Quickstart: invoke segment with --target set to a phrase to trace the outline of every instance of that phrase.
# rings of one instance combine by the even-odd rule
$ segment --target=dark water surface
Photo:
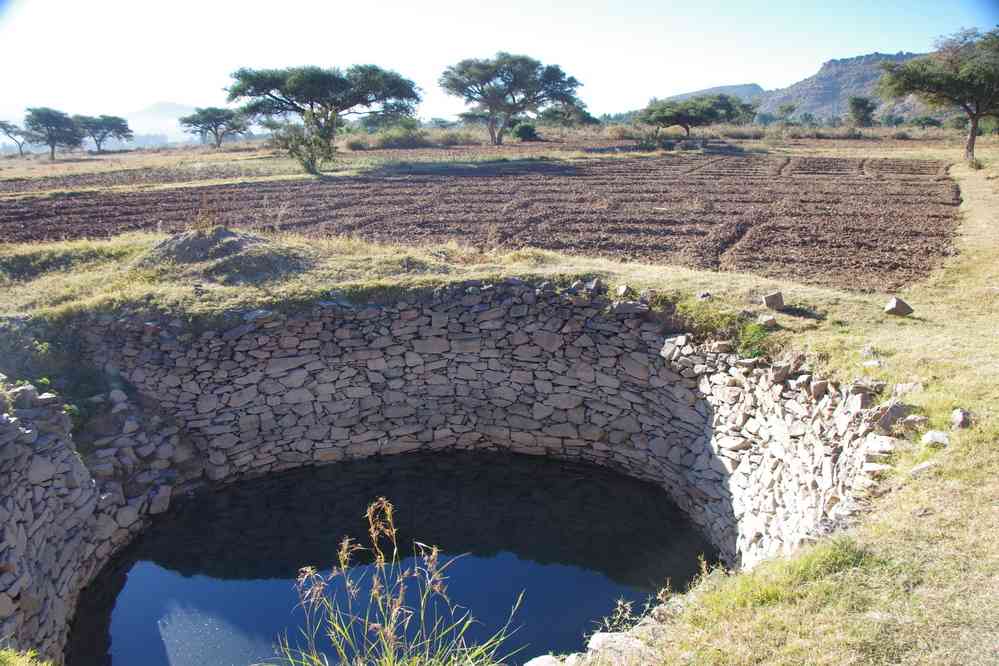
[[[109,564],[82,596],[70,642],[69,665],[230,666],[275,662],[276,639],[285,633],[294,640],[305,617],[297,606],[296,574],[306,564],[328,571],[344,535],[366,543],[365,508],[380,495],[394,503],[402,553],[410,554],[412,540],[438,545],[449,556],[462,555],[448,571],[448,595],[480,620],[470,635],[480,641],[502,626],[521,591],[525,596],[513,623],[518,629],[504,647],[510,651],[524,647],[509,663],[516,664],[543,653],[576,651],[583,647],[583,635],[622,598],[640,605],[669,579],[674,590],[683,590],[698,570],[700,555],[712,559],[715,553],[659,488],[591,466],[503,454],[447,453],[351,462],[291,472],[206,491],[176,504],[150,527],[145,535]]]

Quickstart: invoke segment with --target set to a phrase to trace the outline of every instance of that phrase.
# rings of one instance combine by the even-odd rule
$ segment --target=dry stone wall
[[[293,317],[263,310],[247,314],[231,327],[196,334],[178,320],[100,316],[82,327],[89,358],[132,388],[106,397],[112,417],[93,434],[88,464],[105,504],[71,519],[52,505],[51,533],[71,532],[77,525],[97,525],[93,538],[61,547],[44,539],[30,550],[11,550],[19,536],[6,536],[0,552],[18,570],[29,560],[56,557],[83,562],[82,574],[47,593],[70,609],[80,585],[154,513],[166,510],[173,495],[209,483],[228,482],[295,467],[417,451],[496,449],[599,464],[660,485],[715,545],[729,565],[745,566],[794,548],[853,510],[853,498],[871,484],[891,443],[872,432],[868,392],[862,387],[840,387],[812,377],[801,356],[770,367],[737,355],[726,341],[695,345],[687,336],[667,334],[644,302],[609,302],[595,284],[564,290],[509,279],[498,284],[467,283],[439,290],[425,300],[380,307],[325,301]],[[26,611],[3,574],[0,589],[14,604],[10,614],[19,642],[53,655],[53,641],[64,635],[65,611],[44,619],[55,628],[48,643],[24,634]],[[34,485],[21,483],[42,505],[18,518],[29,535],[40,529],[48,502],[61,502],[61,485]],[[10,475],[27,473],[23,462],[0,469]]]

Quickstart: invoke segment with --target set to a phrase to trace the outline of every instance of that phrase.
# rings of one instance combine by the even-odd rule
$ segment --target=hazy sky
[[[775,0],[752,2],[642,0],[634,2],[541,0],[489,3],[426,0],[358,1],[101,0],[0,0],[0,119],[20,120],[26,106],[53,106],[71,113],[124,115],[160,101],[202,106],[223,105],[230,72],[241,66],[262,67],[307,64],[330,66],[371,63],[396,70],[415,81],[424,90],[423,117],[454,115],[463,109],[459,100],[445,96],[435,83],[444,67],[463,58],[488,56],[500,50],[527,54],[548,63],[557,63],[584,83],[580,95],[595,114],[643,107],[647,99],[722,84],[757,82],[766,88],[783,87],[814,73],[824,60],[873,52],[928,51],[938,35],[966,27],[990,28],[999,23],[999,0],[853,1]]]

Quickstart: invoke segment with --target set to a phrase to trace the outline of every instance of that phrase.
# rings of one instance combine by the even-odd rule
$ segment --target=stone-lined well
[[[174,494],[290,468],[415,451],[500,450],[594,463],[661,485],[717,548],[726,562],[738,568],[793,549],[853,510],[851,498],[866,490],[884,466],[877,462],[891,444],[873,432],[866,391],[812,378],[799,355],[774,366],[739,357],[725,341],[696,345],[685,335],[669,335],[643,302],[611,302],[592,287],[566,290],[509,280],[496,284],[467,283],[439,290],[425,300],[380,307],[326,301],[292,316],[262,311],[247,314],[233,327],[194,334],[179,320],[100,317],[80,326],[89,359],[131,387],[107,396],[108,415],[90,431],[92,452],[81,465],[55,399],[23,390],[15,397],[17,408],[0,422],[0,513],[5,527],[0,552],[0,634],[59,660],[79,589],[157,513],[166,511]]]

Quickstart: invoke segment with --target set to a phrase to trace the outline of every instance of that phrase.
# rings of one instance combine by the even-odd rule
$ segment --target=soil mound
[[[149,267],[160,265],[164,263],[185,264],[199,263],[227,258],[243,253],[252,248],[271,243],[267,239],[254,235],[235,231],[220,226],[207,230],[192,230],[175,234],[152,247],[149,252],[140,259],[139,265]]]
[[[157,270],[170,266],[179,267],[181,274],[224,284],[258,284],[280,279],[290,274],[307,270],[312,264],[311,258],[304,250],[256,235],[231,230],[223,226],[204,230],[194,230],[177,233],[155,245],[136,262],[136,267]]]

